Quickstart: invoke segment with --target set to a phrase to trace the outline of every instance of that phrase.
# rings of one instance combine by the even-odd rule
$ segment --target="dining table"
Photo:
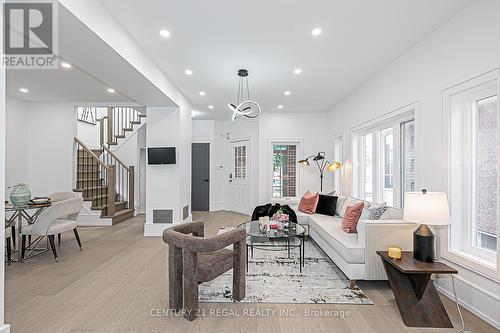
[[[29,224],[35,223],[40,214],[53,203],[49,202],[47,203],[39,204],[29,203],[22,205],[14,205],[11,203],[5,203],[5,210],[6,214],[5,221],[5,227],[15,227],[15,231],[12,236],[14,239],[14,251],[17,251],[18,257],[16,261],[23,262],[21,247],[21,232],[24,219]],[[32,247],[31,249],[32,252],[36,250],[39,254],[48,250],[49,249],[41,249]],[[31,244],[27,245],[31,246]]]

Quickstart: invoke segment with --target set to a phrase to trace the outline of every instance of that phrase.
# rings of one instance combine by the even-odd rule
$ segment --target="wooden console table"
[[[392,290],[405,325],[409,327],[421,327],[452,328],[453,326],[449,317],[430,278],[432,274],[457,274],[458,271],[440,262],[425,262],[414,259],[412,252],[403,252],[401,260],[396,260],[388,257],[387,251],[376,251],[381,258]]]

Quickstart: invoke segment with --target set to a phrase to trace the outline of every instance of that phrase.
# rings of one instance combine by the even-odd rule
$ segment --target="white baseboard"
[[[500,323],[487,316],[481,312],[477,309],[464,302],[459,298],[458,299],[458,303],[463,307],[472,313],[488,323],[493,326],[497,329],[500,330]],[[455,297],[451,292],[435,283],[434,284],[434,285],[438,291],[448,298],[455,302]],[[467,328],[467,322],[465,322],[466,330]]]
[[[210,205],[210,211],[222,211],[226,210],[226,202],[212,202]]]
[[[192,214],[190,214],[186,219],[180,222],[170,223],[155,223],[157,224],[149,223],[145,223],[144,226],[144,237],[161,237],[163,233],[163,231],[169,228],[179,224],[182,223],[191,222],[192,220]]]
[[[10,333],[10,325],[6,324],[0,324],[0,333]]]

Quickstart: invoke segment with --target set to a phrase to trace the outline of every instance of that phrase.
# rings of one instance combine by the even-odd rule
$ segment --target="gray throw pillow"
[[[380,219],[384,213],[388,208],[388,206],[384,204],[380,205],[373,205],[368,208],[364,208],[362,216],[361,219],[372,220],[380,220]]]

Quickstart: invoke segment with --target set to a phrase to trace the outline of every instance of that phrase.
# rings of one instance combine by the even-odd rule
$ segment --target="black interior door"
[[[192,143],[192,198],[191,203],[193,211],[209,211],[209,197],[210,153],[210,147],[209,143]]]

